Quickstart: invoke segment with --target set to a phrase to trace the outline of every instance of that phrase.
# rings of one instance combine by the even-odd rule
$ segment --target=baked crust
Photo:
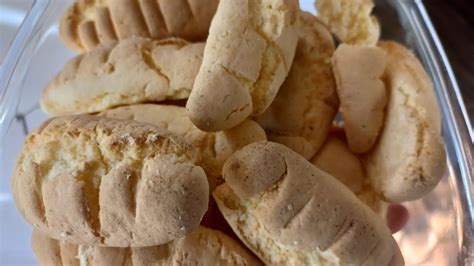
[[[441,135],[441,119],[434,92],[433,86],[427,74],[418,60],[408,49],[394,42],[381,42],[378,46],[386,51],[388,60],[384,78],[389,96],[384,127],[376,145],[366,158],[366,168],[376,191],[389,202],[400,202],[418,199],[430,192],[438,183],[446,170],[446,157]]]
[[[334,178],[319,170],[299,155],[282,145],[269,142],[259,142],[250,145],[235,153],[225,164],[223,173],[226,182],[214,191],[214,196],[222,213],[238,236],[267,264],[288,265],[313,265],[317,264],[330,265],[348,264],[361,265],[403,265],[403,259],[399,249],[388,228],[382,220],[366,206],[346,187]]]
[[[47,121],[27,136],[23,150],[17,162],[12,183],[12,189],[17,208],[27,221],[40,231],[53,238],[64,240],[73,244],[120,246],[145,246],[162,244],[183,236],[198,226],[208,207],[209,185],[204,171],[196,165],[198,158],[196,150],[181,138],[170,132],[148,124],[90,116],[70,116],[53,118]]]
[[[314,16],[306,12],[300,12],[299,39],[294,60],[289,74],[269,108],[261,115],[256,118],[257,122],[266,130],[269,140],[286,145],[308,159],[314,156],[326,138],[331,125],[339,106],[339,102],[336,91],[336,85],[333,75],[330,60],[336,48],[331,34],[323,24]]]
[[[191,44],[181,39],[169,39],[158,41],[140,38],[133,38],[117,42],[108,42],[87,53],[78,56],[69,61],[59,73],[48,85],[42,95],[41,102],[42,110],[51,115],[65,115],[98,112],[118,106],[146,102],[157,102],[169,99],[187,99],[190,93],[202,59],[204,43]]]
[[[219,0],[99,0],[77,0],[65,12],[60,22],[59,33],[61,38],[68,47],[77,51],[82,52],[91,50],[102,43],[121,40],[133,37],[139,37],[155,39],[163,39],[171,37],[177,37],[192,41],[203,41],[207,38],[209,26],[217,8]]]
[[[298,1],[294,0],[221,0],[211,26],[204,53],[203,62],[199,71],[186,107],[191,120],[200,129],[206,131],[216,131],[231,128],[242,122],[251,115],[257,115],[263,113],[273,100],[290,69],[295,52],[298,36],[298,24],[299,18]]]

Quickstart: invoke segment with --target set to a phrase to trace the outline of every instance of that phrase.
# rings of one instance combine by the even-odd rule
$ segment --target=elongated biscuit
[[[388,204],[383,201],[373,188],[363,166],[362,160],[355,154],[351,152],[346,142],[334,136],[329,136],[319,151],[311,160],[312,163],[321,170],[336,178],[353,192],[359,199],[373,210],[377,214],[385,220]]]
[[[359,200],[353,193],[337,180],[316,168],[302,157],[283,145],[269,142],[259,142],[250,145],[235,153],[226,163],[223,170],[225,182],[214,191],[214,196],[222,213],[239,237],[267,264],[286,265],[403,265],[403,260],[400,251],[388,228],[382,220]]]
[[[76,114],[102,111],[116,106],[146,102],[156,102],[168,99],[184,99],[188,97],[193,86],[194,80],[201,63],[204,43],[191,44],[179,39],[171,39],[159,41],[153,41],[149,39],[133,38],[122,41],[106,43],[87,53],[77,56],[66,64],[64,68],[48,85],[44,91],[41,100],[42,110],[51,115],[57,115]]]
[[[290,69],[295,52],[298,36],[297,30],[298,24],[298,1],[294,0],[221,0],[211,25],[209,36],[206,45],[202,64],[186,107],[191,120],[200,129],[206,131],[216,131],[230,128],[235,126],[251,115],[257,115],[263,113],[273,100]]]
[[[195,165],[198,156],[193,146],[168,131],[149,124],[83,115],[53,118],[47,121],[27,137],[25,145],[16,165],[12,183],[12,190],[17,207],[26,220],[42,232],[53,238],[65,240],[74,244],[120,246],[145,246],[162,244],[183,236],[198,226],[207,209],[209,188],[206,175],[202,169]]]
[[[146,265],[154,266],[163,265],[239,265],[243,266],[260,265],[263,264],[246,249],[240,245],[237,241],[218,231],[199,226],[183,238],[175,240],[164,245],[138,248],[124,248],[92,246],[80,246],[69,244],[63,241],[59,241],[48,237],[36,230],[34,230],[32,237],[32,247],[40,265],[51,266],[96,265],[104,266],[127,265],[131,266]]]
[[[65,13],[60,22],[59,32],[62,39],[69,48],[82,52],[91,50],[101,43],[133,37],[140,37],[156,39],[162,39],[170,37],[178,37],[193,41],[203,41],[207,38],[209,26],[217,8],[218,0],[77,0]]]
[[[371,46],[375,46],[380,36],[380,25],[375,16],[371,16],[372,9],[374,8],[374,4],[372,0],[316,0],[316,8],[318,12],[318,17],[328,26],[330,30],[338,36],[344,43],[366,45]]]
[[[265,132],[255,121],[247,120],[235,127],[224,131],[216,132],[204,132],[195,127],[189,119],[187,115],[184,107],[168,105],[144,104],[114,108],[103,112],[97,115],[120,119],[126,119],[149,123],[168,130],[181,136],[196,148],[200,155],[198,163],[205,171],[209,179],[210,189],[210,193],[218,185],[222,183],[222,167],[226,160],[236,151],[251,143],[259,141],[266,140]]]
[[[177,134],[183,137],[186,141],[194,146],[199,153],[200,157],[197,164],[203,168],[208,178],[210,194],[219,185],[223,183],[222,174],[222,167],[226,160],[237,150],[251,143],[258,141],[266,140],[266,136],[264,130],[255,122],[251,120],[247,120],[235,127],[224,131],[216,132],[204,132],[195,127],[189,119],[187,115],[184,107],[165,105],[143,104],[120,107],[102,112],[99,115],[113,118],[133,120],[153,124]],[[212,228],[226,230],[226,222],[219,213],[215,202],[211,197],[209,203],[209,207],[201,223]]]
[[[262,115],[257,117],[257,122],[267,131],[269,140],[283,144],[293,149],[308,159],[314,156],[326,137],[338,108],[338,101],[335,82],[332,71],[330,61],[335,49],[334,42],[330,33],[324,25],[315,17],[309,13],[301,12],[300,16],[299,39],[294,61],[288,76],[271,105]]]
[[[377,143],[373,150],[366,157],[366,169],[376,190],[387,200],[391,202],[401,202],[421,198],[435,187],[445,172],[446,168],[446,158],[441,136],[441,119],[434,92],[433,86],[427,74],[418,60],[408,49],[394,42],[382,42],[378,46],[386,51],[388,57],[387,66],[384,76],[389,95],[389,99],[384,126]]]
[[[387,102],[387,94],[385,86],[381,79],[384,72],[387,58],[384,50],[377,47],[372,47],[342,44],[337,48],[332,60],[333,69],[337,84],[337,91],[341,104],[340,110],[344,118],[344,127],[350,150],[356,153],[364,153],[370,150],[376,141],[383,124],[384,118],[384,112]]]

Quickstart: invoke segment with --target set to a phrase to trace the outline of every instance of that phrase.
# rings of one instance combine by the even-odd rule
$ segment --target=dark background
[[[451,63],[464,97],[465,103],[472,122],[474,125],[474,0],[424,0],[425,5],[441,40]]]

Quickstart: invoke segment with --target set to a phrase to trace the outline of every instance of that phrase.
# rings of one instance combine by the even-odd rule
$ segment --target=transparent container
[[[405,204],[410,211],[411,217],[406,227],[394,236],[400,244],[407,265],[474,265],[473,208],[473,134],[455,77],[440,42],[421,1],[407,0],[378,0],[375,11],[382,25],[384,39],[396,40],[413,49],[421,60],[433,81],[442,114],[443,135],[448,157],[448,166],[445,176],[436,189],[423,199]],[[65,47],[60,40],[58,34],[58,20],[71,1],[55,0],[35,0],[19,29],[0,70],[0,252],[0,265],[36,265],[30,245],[30,240],[32,227],[27,224],[16,210],[10,193],[10,179],[13,166],[22,146],[24,136],[33,128],[37,127],[47,117],[39,108],[38,100],[41,92],[47,83],[75,53]],[[301,0],[301,8],[314,12],[313,0]]]

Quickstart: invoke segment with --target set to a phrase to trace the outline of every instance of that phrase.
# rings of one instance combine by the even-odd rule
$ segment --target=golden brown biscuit
[[[167,131],[149,124],[83,115],[53,118],[47,121],[27,136],[23,150],[17,162],[12,183],[12,190],[16,205],[26,220],[42,232],[53,238],[64,240],[74,244],[118,246],[122,247],[133,246],[137,247],[162,244],[183,236],[198,226],[207,209],[209,188],[206,175],[202,169],[195,164],[198,159],[196,150],[181,138]]]
[[[148,265],[152,266],[165,265],[240,265],[244,266],[259,265],[263,264],[244,247],[241,246],[237,241],[218,231],[199,226],[185,237],[160,246],[156,246],[137,248],[124,248],[92,246],[79,246],[52,239],[35,230],[32,237],[32,247],[36,255],[40,265],[56,266],[67,265],[99,265],[103,266],[108,265],[112,266],[119,265]],[[66,253],[64,249],[68,249]]]
[[[214,196],[222,213],[239,237],[267,264],[286,265],[345,265],[349,264],[360,265],[403,265],[403,259],[399,249],[388,228],[382,220],[366,206],[347,188],[334,178],[316,168],[309,162],[299,155],[283,145],[269,142],[259,142],[247,146],[230,157],[224,166],[223,174],[226,182],[214,191]]]
[[[336,90],[336,86],[331,67],[330,61],[335,49],[334,42],[330,33],[324,25],[315,17],[309,13],[301,12],[300,16],[299,39],[294,61],[287,78],[283,84],[273,102],[263,115],[257,117],[257,121],[267,132],[270,140],[288,146],[309,160],[315,154],[324,141],[326,137],[339,105]]]
[[[159,41],[153,41],[149,39],[133,38],[118,42],[110,42],[102,45],[87,53],[77,56],[66,64],[64,68],[48,85],[43,93],[41,100],[42,110],[51,115],[77,114],[102,111],[116,106],[146,102],[156,102],[168,99],[184,99],[188,97],[193,86],[194,80],[201,63],[204,43],[191,44],[179,39],[171,39]]]
[[[344,43],[366,45],[371,46],[375,46],[380,36],[380,25],[375,16],[370,15],[374,6],[373,0],[316,0],[316,8],[318,12],[318,17],[328,26],[330,30],[338,36]]]
[[[373,210],[377,214],[385,220],[388,204],[382,200],[372,187],[369,180],[366,176],[361,159],[350,151],[346,142],[334,136],[329,136],[319,151],[311,160],[312,163],[321,170],[336,178],[353,192],[359,199]]]
[[[371,152],[367,155],[366,168],[376,191],[382,195],[385,199],[391,202],[401,202],[421,198],[435,187],[445,172],[446,168],[446,158],[441,136],[441,119],[431,81],[418,59],[406,48],[394,42],[381,42],[378,46],[386,51],[388,59],[384,77],[389,96],[384,127],[380,135],[379,140]]]
[[[384,84],[381,80],[386,64],[386,53],[381,49],[376,47],[358,46],[343,44],[337,48],[332,60],[333,69],[337,84],[337,91],[341,104],[340,110],[344,118],[344,127],[350,150],[356,153],[365,153],[374,145],[383,124],[384,116],[384,110],[387,103],[387,93]]]
[[[242,122],[251,115],[257,115],[263,113],[273,100],[290,69],[295,52],[298,36],[298,1],[294,0],[221,0],[212,22],[204,53],[203,62],[199,71],[186,107],[191,120],[200,129],[206,131],[216,131],[231,128]]]
[[[101,43],[112,41],[121,40],[132,37],[140,37],[156,39],[162,39],[170,37],[180,37],[192,41],[203,41],[207,38],[209,26],[217,8],[218,0],[77,0],[65,13],[60,22],[59,32],[61,38],[69,48],[82,52],[91,50]]]

